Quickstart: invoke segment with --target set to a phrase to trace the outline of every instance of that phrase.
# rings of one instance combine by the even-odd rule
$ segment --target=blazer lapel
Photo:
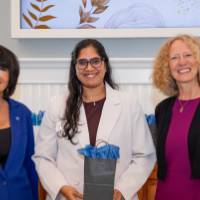
[[[119,118],[121,109],[120,100],[118,92],[117,92],[110,87],[111,86],[106,85],[106,99],[103,108],[99,124],[97,132],[97,137],[96,141],[100,140],[107,141],[109,140],[109,137],[111,133],[112,129],[116,123],[118,118]]]
[[[5,171],[12,171],[11,168],[13,169],[13,168],[15,164],[14,160],[16,160],[18,149],[20,146],[19,147],[18,143],[21,139],[20,138],[20,130],[22,129],[21,125],[21,121],[22,119],[20,117],[20,113],[17,112],[17,104],[11,100],[9,100],[9,107],[11,131],[11,145],[9,153],[6,164],[5,165]]]

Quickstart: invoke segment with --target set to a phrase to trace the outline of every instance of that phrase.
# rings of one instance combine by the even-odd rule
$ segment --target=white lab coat
[[[137,200],[137,193],[150,174],[154,166],[156,158],[154,146],[145,117],[139,105],[130,93],[113,90],[110,86],[106,85],[106,99],[103,108],[97,132],[97,140],[103,140],[120,147],[120,158],[117,162],[115,178],[115,188],[121,191],[126,200]],[[76,188],[79,192],[83,193],[84,165],[84,157],[80,155],[77,151],[79,149],[90,143],[86,117],[83,104],[80,109],[80,124],[78,128],[80,133],[75,136],[75,141],[78,145],[74,145],[64,138],[58,137],[58,132],[62,131],[62,119],[65,108],[66,96],[60,96],[52,99],[52,100],[46,112],[36,140],[35,154],[33,158],[41,181],[48,194],[47,199],[50,200],[66,200],[59,192],[60,188],[64,185],[70,185]]]

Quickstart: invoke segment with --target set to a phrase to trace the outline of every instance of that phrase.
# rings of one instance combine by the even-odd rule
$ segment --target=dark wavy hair
[[[80,107],[82,103],[82,86],[76,75],[76,68],[75,70],[76,61],[82,49],[89,47],[93,47],[101,58],[103,59],[106,67],[106,71],[104,79],[104,82],[108,83],[113,89],[117,89],[118,85],[112,80],[112,75],[111,77],[112,72],[110,64],[109,59],[103,46],[100,42],[94,39],[85,39],[81,41],[80,41],[75,47],[71,55],[71,62],[69,72],[69,79],[68,86],[69,94],[66,103],[66,105],[64,117],[65,121],[66,121],[64,125],[64,132],[61,137],[67,137],[65,138],[69,139],[72,144],[76,144],[73,141],[74,136],[78,133],[78,125],[80,113]]]
[[[15,54],[5,47],[1,45],[0,46],[0,68],[3,70],[8,71],[9,75],[9,82],[7,87],[3,92],[3,97],[4,99],[8,99],[14,92],[17,84],[18,77],[20,72],[19,63],[17,58]]]

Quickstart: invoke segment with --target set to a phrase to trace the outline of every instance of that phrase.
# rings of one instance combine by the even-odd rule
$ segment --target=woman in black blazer
[[[158,180],[156,195],[156,200],[179,200],[177,199],[186,200],[200,200],[200,114],[200,42],[197,38],[187,35],[180,35],[168,40],[161,48],[154,62],[153,75],[153,82],[156,87],[169,97],[157,105],[155,113],[157,126],[157,131],[158,135],[157,140]]]

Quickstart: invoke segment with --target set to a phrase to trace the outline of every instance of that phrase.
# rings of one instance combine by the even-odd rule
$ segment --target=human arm
[[[135,103],[133,103],[131,108],[129,108],[131,111],[131,116],[128,116],[131,118],[131,122],[132,126],[130,132],[131,130],[131,138],[127,138],[126,137],[127,141],[131,141],[131,147],[130,152],[131,156],[131,160],[128,166],[123,172],[118,180],[115,185],[115,189],[119,190],[122,194],[126,200],[128,200],[132,199],[136,196],[138,191],[142,186],[143,185],[150,174],[152,170],[156,160],[155,151],[151,135],[144,115],[139,105]],[[134,102],[134,100],[131,101]]]
[[[56,124],[59,119],[59,107],[62,107],[60,100],[56,98],[54,98],[50,103],[46,111],[40,128],[37,136],[36,139],[35,154],[33,158],[36,165],[36,168],[42,184],[45,189],[52,199],[55,200],[60,193],[61,188],[64,186],[68,185],[67,181],[62,172],[58,169],[56,161],[58,150],[58,139],[56,131]]]

